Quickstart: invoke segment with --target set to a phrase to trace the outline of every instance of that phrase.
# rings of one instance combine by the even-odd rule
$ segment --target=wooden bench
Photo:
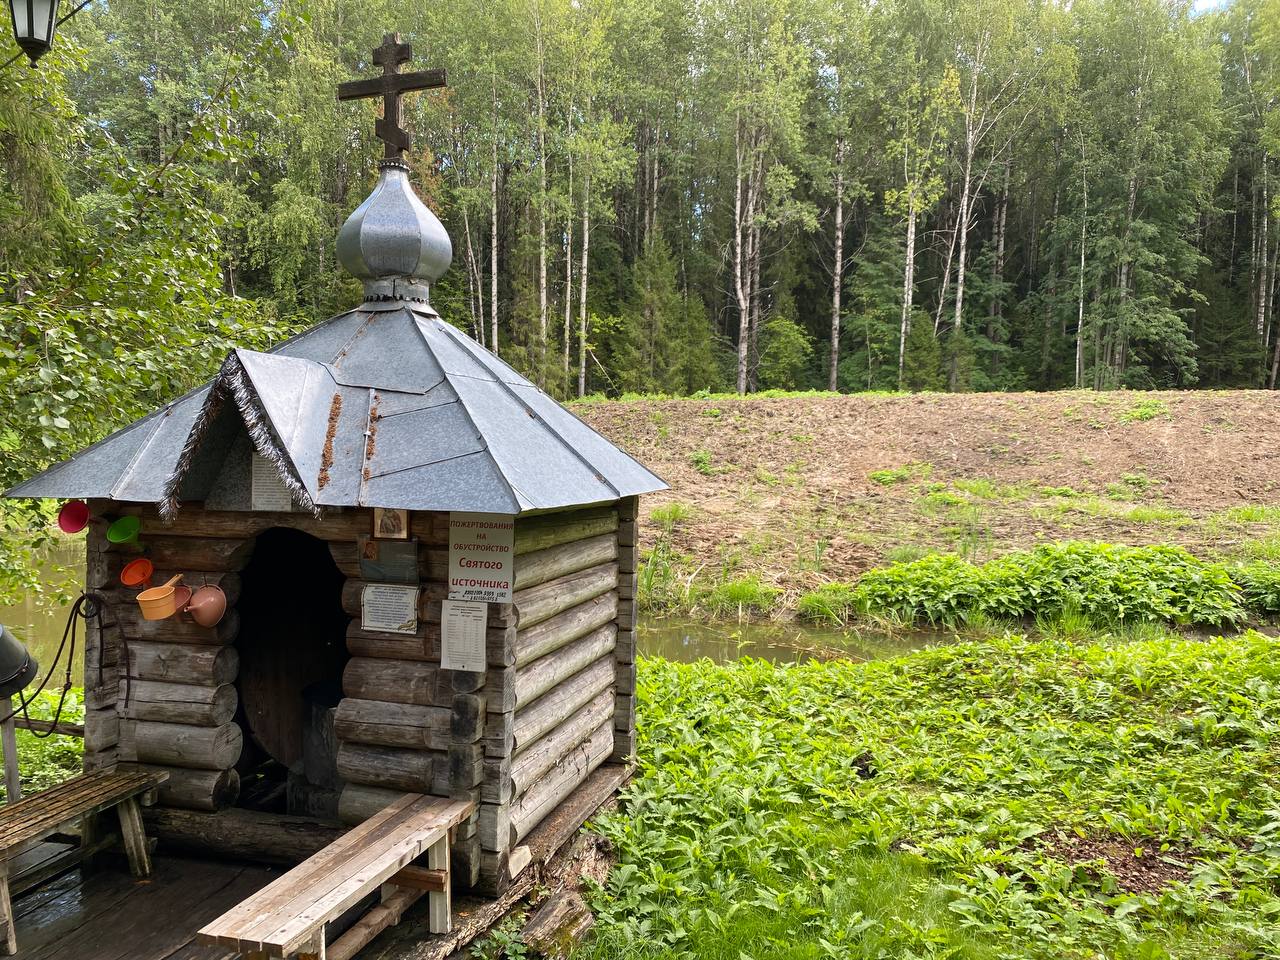
[[[97,816],[114,807],[118,813],[121,837],[133,876],[141,878],[151,874],[150,853],[142,822],[140,807],[169,776],[163,772],[125,772],[101,771],[76,777],[52,788],[0,808],[0,954],[13,955],[17,949],[10,898],[8,862],[46,838],[79,822],[81,850],[86,856],[103,845],[97,831]]]
[[[383,929],[398,922],[403,911],[426,892],[431,932],[448,932],[451,926],[449,848],[451,829],[472,813],[475,802],[406,794],[198,932],[197,941],[230,947],[254,960],[266,957],[290,957],[347,960]],[[364,899],[380,890],[382,901],[331,945],[326,945],[326,926]],[[425,868],[411,863],[425,853],[428,859]]]

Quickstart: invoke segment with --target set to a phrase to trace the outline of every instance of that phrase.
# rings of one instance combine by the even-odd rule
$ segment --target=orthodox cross
[[[409,133],[401,127],[401,96],[406,92],[445,86],[445,70],[437,69],[405,73],[398,73],[399,65],[409,62],[412,56],[410,44],[400,42],[399,34],[389,33],[384,35],[383,43],[373,51],[373,61],[382,67],[383,75],[373,79],[348,81],[338,85],[337,94],[339,101],[379,97],[384,98],[383,116],[376,121],[375,133],[385,144],[384,160],[400,161],[404,151],[410,148]]]

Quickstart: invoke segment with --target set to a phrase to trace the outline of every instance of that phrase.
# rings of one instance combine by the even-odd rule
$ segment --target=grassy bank
[[[1136,643],[1029,640],[1015,636],[938,648],[893,661],[779,666],[751,661],[725,666],[642,663],[640,771],[621,812],[599,824],[616,846],[620,864],[597,899],[598,927],[590,957],[806,958],[835,957],[1280,957],[1280,640],[1249,634],[1205,643],[1171,638]]]
[[[829,583],[853,583],[868,570],[943,552],[977,563],[1049,542],[1090,541],[1136,546],[1172,544],[1204,559],[1230,563],[1280,559],[1280,486],[1271,452],[1280,444],[1280,419],[1272,401],[1258,392],[1158,393],[1066,391],[1052,394],[791,396],[738,398],[636,399],[579,406],[575,411],[666,479],[672,490],[643,500],[643,544],[654,560],[654,581],[664,586],[658,606],[698,607],[694,614],[733,618],[739,608],[771,615],[794,610],[801,596]]]
[[[978,563],[955,554],[931,554],[869,570],[852,582],[827,582],[784,603],[783,590],[766,585],[757,576],[736,577],[686,570],[673,561],[665,534],[659,534],[657,544],[644,555],[638,579],[641,610],[650,615],[676,614],[747,618],[796,614],[813,623],[839,628],[868,623],[880,627],[942,626],[987,630],[1034,625],[1042,631],[1113,629],[1148,625],[1234,627],[1245,623],[1268,624],[1280,611],[1280,566],[1270,560],[1228,562],[1202,559],[1177,546],[1128,546],[1089,542],[1046,543],[1030,550],[1014,550]]]

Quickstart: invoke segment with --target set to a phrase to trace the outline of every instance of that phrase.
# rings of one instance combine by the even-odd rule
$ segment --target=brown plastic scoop
[[[143,618],[147,620],[155,620],[164,619],[172,615],[176,610],[176,586],[183,576],[178,573],[163,585],[142,591],[137,596],[137,601]]]

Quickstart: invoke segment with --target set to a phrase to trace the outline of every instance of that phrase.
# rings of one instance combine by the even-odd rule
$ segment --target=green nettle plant
[[[1220,626],[1242,622],[1249,611],[1267,615],[1280,610],[1280,574],[1268,565],[1256,563],[1233,572],[1222,564],[1200,560],[1181,548],[1169,546],[1128,547],[1097,543],[1062,543],[1013,552],[979,565],[953,555],[934,555],[869,571],[854,585],[830,584],[801,598],[797,612],[811,620],[839,624],[858,614],[903,624],[924,623],[951,627],[977,621],[1049,619],[1069,613],[1096,625],[1159,624]]]
[[[1274,771],[1280,735],[1280,640],[1248,632],[1231,638],[1130,641],[1095,635],[1088,643],[1009,636],[940,646],[895,660],[777,665],[750,659],[723,666],[644,659],[639,663],[639,767],[618,808],[595,823],[614,845],[618,865],[592,898],[597,914],[594,940],[577,955],[591,959],[884,960],[994,960],[1267,958],[1280,955],[1280,793]]]

